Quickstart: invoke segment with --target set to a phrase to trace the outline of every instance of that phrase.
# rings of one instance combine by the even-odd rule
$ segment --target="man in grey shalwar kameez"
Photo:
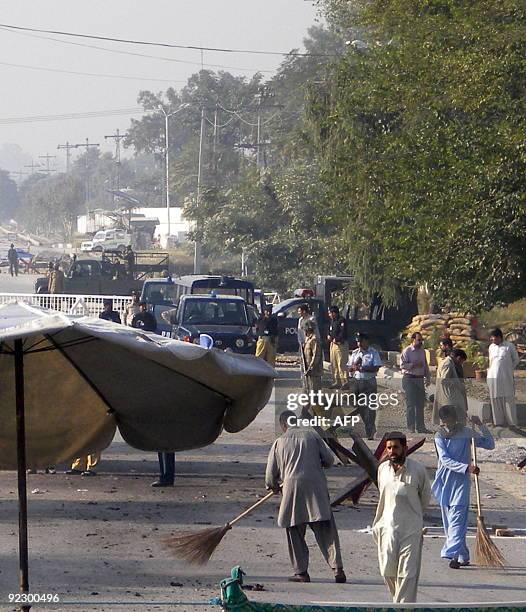
[[[339,537],[330,505],[327,483],[323,469],[332,466],[334,459],[332,453],[319,435],[311,429],[299,426],[296,422],[297,416],[293,411],[285,411],[280,417],[280,426],[284,433],[273,444],[269,454],[265,479],[267,488],[277,491],[282,488],[282,497],[277,524],[286,529],[290,559],[295,573],[289,580],[295,582],[311,582],[308,572],[309,552],[305,539],[307,525],[312,529],[323,556],[334,572],[335,582],[340,583],[346,582],[341,556]]]

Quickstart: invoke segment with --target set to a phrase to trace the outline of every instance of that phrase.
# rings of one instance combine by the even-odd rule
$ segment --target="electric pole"
[[[257,130],[256,153],[256,163],[258,168],[260,168],[262,164],[262,150],[266,143],[263,143],[261,139],[262,135],[262,129],[261,118],[262,110],[268,108],[282,108],[282,105],[270,104],[264,103],[268,100],[274,97],[274,94],[268,86],[265,85],[260,87],[255,97],[257,101]],[[263,167],[266,167],[266,156],[263,154]]]
[[[57,150],[65,149],[66,151],[66,173],[68,173],[69,175],[70,167],[71,149],[77,148],[76,147],[76,145],[73,145],[68,142],[64,143],[66,144],[60,145],[60,144],[57,146]]]
[[[56,156],[52,156],[48,154],[44,155],[37,156],[41,159],[45,159],[46,161],[46,168],[45,172],[49,174],[50,173],[55,171],[50,168],[50,160],[56,158]]]
[[[201,110],[200,137],[199,142],[198,174],[197,179],[197,207],[198,209],[201,201],[201,190],[202,168],[203,136],[204,136],[205,110],[203,106]],[[194,274],[201,274],[202,247],[201,243],[197,239],[194,246]]]
[[[104,136],[105,140],[109,139],[113,139],[115,142],[115,154],[116,176],[116,190],[119,191],[120,189],[120,181],[121,159],[121,153],[120,142],[127,137],[127,133],[121,134],[118,128],[114,134]],[[115,203],[115,194],[113,194],[113,206]]]
[[[74,145],[75,148],[86,148],[85,163],[85,170],[86,174],[85,183],[85,202],[87,207],[90,197],[89,164],[89,151],[90,147],[98,147],[101,145],[98,143],[89,143],[89,139],[87,137],[85,143],[83,143]]]
[[[29,174],[35,174],[35,168],[41,168],[41,165],[38,163],[34,164],[36,163],[32,160],[31,164],[30,165],[26,165],[23,167],[27,168],[31,168],[31,173]]]

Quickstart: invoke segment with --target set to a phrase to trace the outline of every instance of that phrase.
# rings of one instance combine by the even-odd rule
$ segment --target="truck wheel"
[[[92,248],[92,252],[98,253],[102,253],[103,251],[103,247],[101,246],[96,246]]]
[[[121,245],[123,244],[119,245],[118,244],[117,250],[123,252],[124,252],[126,248],[125,245]]]

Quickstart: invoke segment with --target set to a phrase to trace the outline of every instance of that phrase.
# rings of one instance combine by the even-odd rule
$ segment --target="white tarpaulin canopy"
[[[117,427],[125,440],[133,447],[148,451],[180,451],[204,446],[213,442],[223,429],[236,433],[251,423],[270,397],[275,371],[258,358],[202,348],[193,344],[172,340],[95,318],[75,317],[35,308],[22,303],[11,303],[0,308],[0,469],[16,469],[17,463],[15,397],[15,340],[23,341],[23,354],[26,457],[27,466],[41,468],[65,461],[90,451],[102,450],[110,444]]]

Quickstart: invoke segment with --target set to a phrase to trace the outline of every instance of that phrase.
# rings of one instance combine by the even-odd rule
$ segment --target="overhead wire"
[[[280,51],[266,51],[250,49],[240,49],[211,47],[195,45],[186,45],[129,39],[106,36],[56,30],[18,26],[10,24],[0,23],[0,27],[15,30],[50,34],[115,42],[148,46],[156,46],[170,48],[229,53],[239,53],[263,55],[286,56],[309,57],[333,57],[335,54],[304,53],[293,51],[286,52]]]
[[[3,62],[0,61],[0,65],[10,67],[41,71],[74,75],[81,76],[87,76],[101,78],[112,78],[117,79],[149,81],[154,82],[181,83],[186,83],[186,81],[180,80],[178,81],[169,79],[136,76],[126,75],[122,75],[99,73],[94,73],[62,69],[28,65]]]
[[[9,33],[47,41],[57,42],[63,44],[92,49],[99,50],[111,53],[159,60],[197,66],[202,66],[201,62],[195,62],[160,56],[145,54],[99,46],[59,39],[21,31],[13,30],[4,26],[0,26],[0,29]],[[205,62],[203,66],[256,73],[273,73],[276,71],[271,70],[240,67],[209,63]]]
[[[54,115],[43,115],[7,118],[0,118],[0,125],[8,125],[22,123],[41,122],[74,119],[83,119],[124,115],[131,115],[145,112],[142,108],[136,107],[134,108],[127,108],[102,111],[93,111],[74,113],[66,113]]]
[[[234,117],[233,117],[223,124],[216,124],[212,121],[205,117],[205,121],[209,123],[210,125],[215,127],[218,129],[224,128],[234,121]]]

